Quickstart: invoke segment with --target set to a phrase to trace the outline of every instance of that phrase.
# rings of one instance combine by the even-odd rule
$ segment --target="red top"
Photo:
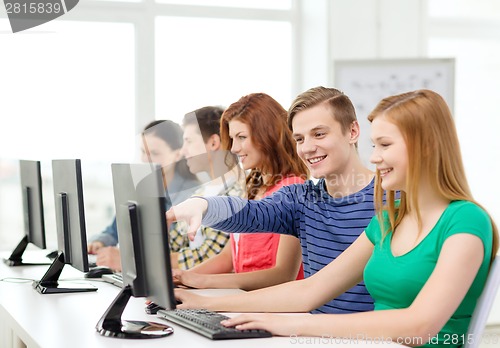
[[[231,243],[234,273],[238,273],[262,270],[274,267],[276,262],[276,258],[280,237],[282,235],[275,233],[242,233],[236,236],[232,233],[230,237]],[[290,176],[280,181],[275,185],[267,190],[263,197],[270,195],[284,186],[298,183],[301,184],[305,180],[296,176]],[[302,262],[296,279],[304,279],[303,267]]]

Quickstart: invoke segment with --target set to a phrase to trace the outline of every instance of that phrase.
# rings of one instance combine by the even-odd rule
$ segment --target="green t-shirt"
[[[366,235],[374,245],[374,251],[366,266],[364,273],[365,285],[375,302],[375,310],[395,309],[406,308],[410,306],[434,270],[442,247],[447,238],[457,233],[468,233],[478,236],[483,242],[485,256],[474,282],[456,311],[441,330],[437,337],[433,337],[424,347],[460,347],[466,338],[467,329],[477,300],[484,286],[487,277],[492,246],[492,231],[491,220],[485,211],[473,203],[466,201],[453,201],[445,210],[432,230],[417,246],[407,253],[396,257],[392,255],[390,244],[392,237],[392,232],[388,233],[382,242],[380,225],[377,217],[374,217],[366,229]],[[386,219],[385,224],[389,226]]]

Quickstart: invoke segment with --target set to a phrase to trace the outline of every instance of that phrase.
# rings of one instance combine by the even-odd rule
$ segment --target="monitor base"
[[[125,285],[120,292],[108,308],[100,319],[95,328],[98,333],[103,336],[109,337],[131,339],[145,339],[165,337],[173,333],[173,328],[167,325],[153,322],[139,321],[131,320],[127,321],[121,320],[121,316],[132,294],[131,286]]]
[[[4,258],[3,260],[6,265],[9,266],[13,267],[14,266],[37,266],[37,265],[41,266],[45,265],[49,265],[52,263],[50,262],[42,262],[38,263],[30,262],[24,262],[21,260],[6,259]]]
[[[58,255],[44,275],[41,280],[33,281],[32,285],[35,290],[41,294],[65,293],[84,292],[92,292],[97,290],[97,287],[93,286],[88,283],[84,283],[76,281],[58,281],[65,264],[65,257],[63,252],[59,252]]]
[[[173,333],[173,328],[167,325],[153,322],[137,321],[129,320],[131,321],[121,321],[121,323],[106,323],[108,324],[106,328],[102,327],[97,330],[101,336],[129,339],[146,339],[164,337]]]
[[[35,262],[23,262],[22,258],[25,251],[29,243],[29,239],[26,234],[18,244],[8,259],[3,259],[4,263],[9,266],[24,266],[45,265],[49,265],[52,263],[47,261]]]
[[[84,292],[92,292],[97,291],[98,288],[94,286],[81,286],[84,284],[66,281],[67,282],[50,282],[34,281],[32,284],[33,287],[38,293],[43,294],[67,293]]]

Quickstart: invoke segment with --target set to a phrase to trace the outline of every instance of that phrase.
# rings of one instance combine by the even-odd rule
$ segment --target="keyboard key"
[[[158,310],[158,316],[163,319],[172,322],[213,340],[252,338],[263,338],[273,336],[270,332],[263,330],[238,330],[234,328],[226,327],[220,324],[221,321],[230,318],[219,313],[202,309],[198,309],[194,310],[190,309],[176,309],[172,310]]]

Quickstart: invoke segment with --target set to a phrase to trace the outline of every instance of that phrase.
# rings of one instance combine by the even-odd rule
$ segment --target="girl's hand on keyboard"
[[[286,336],[301,335],[301,329],[303,320],[307,320],[307,314],[301,315],[263,314],[256,314],[250,313],[240,315],[221,322],[222,325],[228,327],[234,327],[239,330],[244,330],[261,329],[266,330],[277,336]]]

